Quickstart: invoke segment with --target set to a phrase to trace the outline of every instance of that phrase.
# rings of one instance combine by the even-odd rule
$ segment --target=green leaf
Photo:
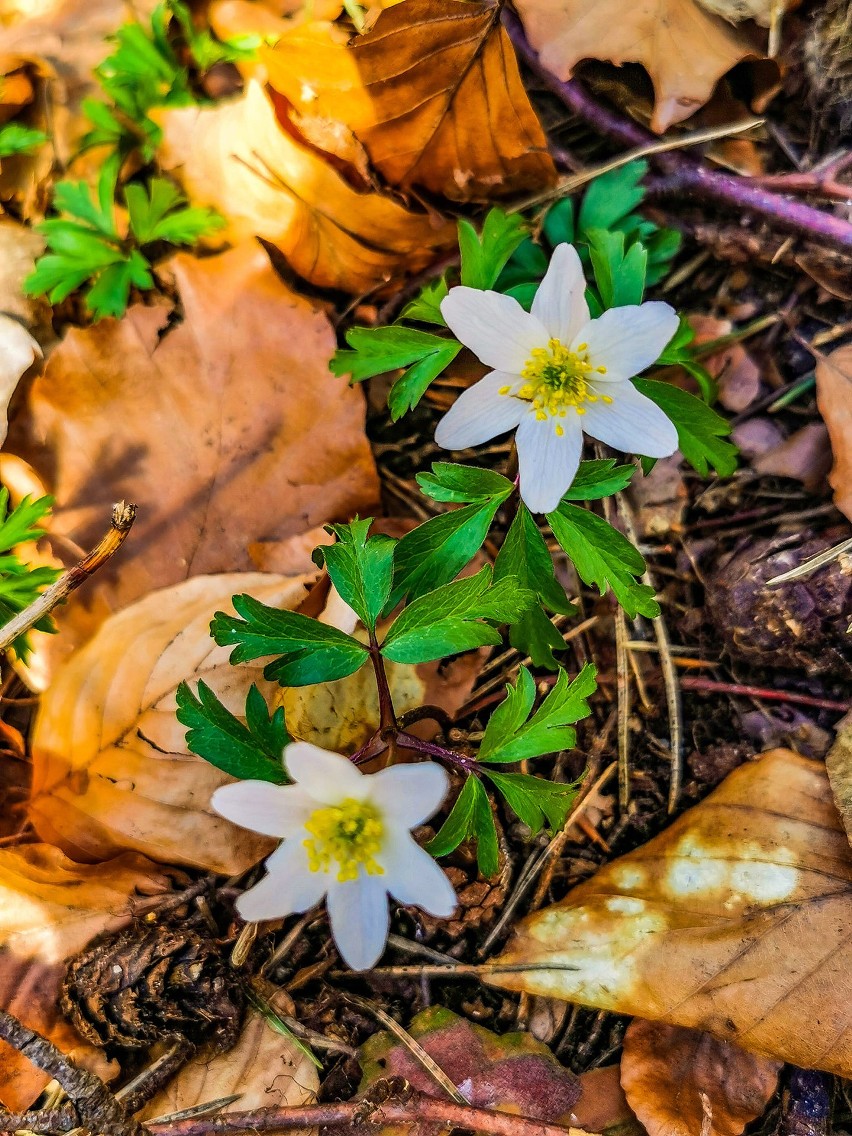
[[[711,406],[718,396],[718,387],[715,380],[701,363],[695,358],[693,344],[695,332],[682,316],[681,321],[677,332],[657,361],[658,366],[677,365],[686,370],[697,381],[703,400]]]
[[[618,465],[614,459],[582,461],[571,485],[563,497],[563,501],[582,501],[599,499],[610,496],[625,489],[630,482],[635,471],[635,467],[631,465]]]
[[[160,239],[175,244],[193,244],[203,235],[222,227],[225,223],[224,218],[211,209],[186,207],[186,198],[168,179],[154,177],[147,186],[135,184],[128,185],[124,192],[129,215],[130,230],[141,246]]]
[[[551,611],[568,615],[575,614],[576,608],[568,601],[563,588],[556,581],[551,556],[544,539],[529,509],[521,502],[494,564],[494,582],[514,576],[521,586],[532,590]]]
[[[4,625],[35,601],[41,592],[56,581],[61,573],[54,569],[46,567],[31,569],[21,559],[15,549],[22,544],[38,540],[46,533],[40,522],[48,515],[54,499],[48,496],[34,500],[28,495],[9,513],[9,490],[3,487],[0,491],[0,595],[0,627]],[[20,659],[26,662],[30,652],[30,642],[26,634],[15,639],[10,646]],[[52,633],[56,630],[51,617],[46,615],[34,625],[36,630]]]
[[[280,785],[287,781],[282,761],[283,748],[290,740],[284,721],[284,710],[279,707],[271,717],[267,705],[256,685],[252,685],[246,699],[245,722],[230,712],[207,684],[199,680],[197,697],[186,682],[181,682],[176,691],[177,720],[187,728],[186,743],[191,752],[233,777],[266,781]]]
[[[424,847],[435,858],[445,856],[454,850],[472,834],[472,822],[474,810],[477,777],[469,775],[447,818],[436,835]]]
[[[318,558],[327,568],[331,580],[341,597],[355,612],[370,632],[375,632],[376,623],[389,598],[393,579],[395,539],[384,535],[367,536],[373,519],[356,520],[347,525],[329,525],[326,529],[337,537],[337,544],[317,549]]]
[[[532,758],[575,747],[577,736],[572,724],[590,714],[587,699],[597,689],[596,668],[587,663],[576,678],[569,683],[567,672],[560,670],[556,683],[536,712],[527,720],[534,696],[534,684],[528,671],[522,667],[515,688],[507,687],[507,698],[492,715],[485,732],[478,757],[479,762],[506,764]]]
[[[393,623],[382,647],[382,654],[396,662],[417,663],[430,661],[485,645],[495,645],[500,642],[500,635],[483,620],[489,620],[497,623],[514,622],[535,600],[534,593],[520,587],[516,579],[509,577],[491,586],[491,569],[486,567],[475,575],[449,583],[416,599],[405,608]]]
[[[424,322],[446,327],[445,321],[441,313],[440,306],[442,301],[448,294],[448,286],[445,275],[425,284],[419,295],[402,310],[401,317],[410,320]]]
[[[16,122],[10,122],[0,128],[0,159],[23,153],[28,153],[42,145],[48,140],[48,135],[41,131]]]
[[[623,306],[641,304],[644,293],[647,264],[647,252],[639,241],[625,249],[625,238],[622,232],[597,229],[586,233],[596,282],[604,309]]]
[[[369,651],[364,645],[349,635],[300,613],[274,609],[246,594],[232,597],[237,616],[217,611],[211,623],[211,634],[219,646],[234,646],[229,659],[234,664],[274,655],[281,656],[266,666],[264,673],[267,678],[289,686],[300,686],[339,679],[353,673],[366,661]]]
[[[645,189],[639,184],[649,168],[645,160],[638,160],[601,175],[593,180],[586,191],[579,210],[578,227],[582,234],[588,234],[590,230],[610,230],[640,204],[645,196]]]
[[[493,207],[486,215],[480,236],[467,220],[461,218],[458,223],[458,232],[461,260],[461,285],[484,290],[492,289],[510,257],[529,235],[527,225],[519,214],[508,214],[498,207]]]
[[[707,477],[711,466],[722,476],[730,476],[737,467],[737,447],[723,439],[731,433],[731,424],[700,399],[670,384],[654,380],[637,378],[633,380],[637,389],[657,404],[673,422],[678,432],[679,448],[683,456],[701,476]]]
[[[57,211],[79,219],[97,233],[114,240],[119,239],[111,203],[114,190],[114,180],[105,190],[103,174],[99,190],[100,201],[96,202],[92,199],[90,187],[84,182],[61,181],[56,183],[54,194],[54,207]],[[107,206],[105,198],[110,202]]]
[[[448,462],[437,462],[432,464],[432,473],[417,473],[416,479],[423,493],[433,499],[442,502],[464,504],[497,499],[503,503],[514,489],[513,483],[499,473],[486,469]]]
[[[392,386],[389,392],[387,401],[392,421],[397,421],[417,405],[434,379],[438,377],[455,358],[462,346],[454,341],[445,344],[444,348],[431,354],[409,368]]]
[[[562,243],[573,244],[575,240],[575,228],[574,203],[572,198],[566,197],[556,203],[548,209],[542,227],[543,234],[550,245],[554,248]]]
[[[95,283],[86,295],[86,304],[97,320],[109,316],[120,317],[126,310],[131,286],[135,284],[139,288],[147,290],[154,286],[148,263],[138,251],[133,250],[125,260],[107,267],[98,275]]]
[[[549,261],[546,252],[528,236],[519,246],[500,275],[495,286],[498,291],[505,292],[519,284],[525,284],[541,280],[547,269]]]
[[[556,538],[584,582],[598,587],[601,595],[610,587],[616,598],[631,618],[641,613],[651,619],[659,615],[659,608],[652,587],[637,582],[635,578],[645,573],[645,563],[640,553],[621,533],[595,514],[563,501],[555,512],[548,514],[547,518]]]
[[[499,852],[496,830],[490,804],[484,788],[477,776],[470,774],[447,819],[438,833],[426,846],[426,850],[435,857],[445,856],[467,839],[477,840],[477,857],[479,869],[483,876],[490,877],[497,873],[499,865]]]
[[[501,792],[510,806],[530,829],[533,836],[546,827],[552,832],[561,829],[570,808],[577,796],[578,788],[576,784],[559,784],[534,776],[517,773],[510,774],[498,773],[489,770],[484,773]]]
[[[563,650],[567,647],[563,637],[542,608],[534,605],[509,627],[509,644],[524,656],[529,656],[534,666],[553,671],[560,666],[553,652]]]

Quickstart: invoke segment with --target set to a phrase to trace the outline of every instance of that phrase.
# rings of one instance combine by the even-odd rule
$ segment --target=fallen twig
[[[683,689],[716,693],[722,693],[759,698],[769,701],[783,702],[814,707],[842,713],[852,709],[852,703],[842,702],[791,692],[749,685],[712,680],[698,676],[687,676],[679,680]]]

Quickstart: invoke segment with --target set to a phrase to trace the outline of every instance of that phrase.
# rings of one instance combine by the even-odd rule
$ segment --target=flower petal
[[[403,764],[390,767],[370,776],[370,800],[384,813],[391,817],[394,824],[409,829],[422,823],[437,810],[447,793],[450,781],[445,770],[435,762],[428,761],[416,764]]]
[[[329,877],[323,873],[309,871],[305,847],[298,838],[285,841],[266,861],[267,874],[260,882],[237,899],[236,908],[241,917],[248,922],[256,922],[284,917],[289,914],[304,912],[319,902],[327,889]]]
[[[591,437],[622,451],[656,458],[668,456],[678,448],[677,430],[666,414],[650,399],[643,395],[629,382],[601,385],[598,391],[613,400],[610,404],[600,401],[587,405],[582,421],[583,430]]]
[[[565,418],[537,419],[534,412],[528,412],[520,423],[516,437],[520,477],[520,495],[527,506],[533,513],[546,513],[555,509],[574,478],[579,464],[582,448],[582,420],[571,408]],[[565,433],[560,437],[556,432],[557,423],[561,426]]]
[[[384,876],[370,876],[362,871],[357,879],[341,883],[335,880],[329,886],[327,905],[332,934],[342,958],[354,970],[365,970],[375,965],[385,948],[389,925],[389,914]]]
[[[457,905],[457,898],[448,878],[435,860],[416,843],[408,832],[398,829],[392,833],[385,846],[383,857],[385,869],[384,885],[398,902],[417,906],[437,917],[445,918],[452,914]]]
[[[451,289],[441,304],[441,312],[449,328],[460,342],[471,350],[487,366],[520,373],[534,348],[545,346],[549,337],[542,323],[534,316],[526,312],[514,298],[495,292],[458,286]]]
[[[435,436],[437,444],[446,449],[457,450],[479,445],[517,426],[527,409],[527,404],[511,395],[502,395],[498,392],[505,386],[515,387],[521,382],[519,374],[497,371],[493,371],[464,391],[438,425]]]
[[[244,828],[266,835],[282,838],[291,836],[300,829],[316,806],[300,786],[281,786],[258,780],[247,780],[223,786],[216,790],[211,797],[211,805],[220,815]]]
[[[563,242],[555,250],[549,266],[532,303],[531,314],[539,319],[551,337],[559,339],[566,346],[571,343],[576,334],[589,323],[589,309],[585,297],[586,283],[579,255],[574,247]]]
[[[637,375],[656,361],[677,330],[679,323],[678,315],[669,304],[662,302],[649,302],[641,304],[610,309],[581,329],[575,337],[572,350],[582,343],[588,344],[587,357],[593,367],[606,367],[605,375],[595,376],[595,383],[625,380]]]
[[[348,758],[306,742],[294,742],[284,748],[284,762],[288,773],[301,789],[313,800],[322,804],[335,804],[348,797],[358,800],[364,799],[369,791],[366,779]]]

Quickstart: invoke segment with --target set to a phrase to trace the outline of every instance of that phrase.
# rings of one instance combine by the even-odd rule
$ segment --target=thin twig
[[[136,505],[120,502],[113,507],[110,529],[93,550],[67,571],[50,587],[43,592],[36,600],[0,629],[0,650],[5,650],[19,637],[24,634],[106,563],[119,549],[128,535],[136,516]]]
[[[852,552],[852,537],[832,547],[805,561],[795,568],[771,578],[765,582],[767,587],[772,587],[804,578],[821,568],[835,561],[847,552]]]
[[[617,735],[619,807],[623,814],[628,809],[630,800],[629,739],[630,689],[628,666],[627,634],[626,617],[623,609],[619,606],[615,618],[616,644],[618,724]]]
[[[770,701],[782,702],[801,705],[843,713],[852,709],[852,702],[843,702],[769,688],[712,680],[697,676],[687,676],[681,679],[681,688],[704,692],[721,693],[758,698]]]

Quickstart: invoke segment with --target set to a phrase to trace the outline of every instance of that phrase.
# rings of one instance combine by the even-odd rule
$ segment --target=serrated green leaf
[[[737,468],[737,447],[723,439],[731,433],[731,424],[698,398],[670,384],[648,379],[634,379],[634,384],[639,391],[658,405],[672,421],[677,429],[680,452],[699,474],[706,477],[711,466],[722,476],[730,476]]]
[[[397,543],[393,538],[381,534],[367,536],[373,519],[356,520],[347,525],[329,525],[326,529],[337,537],[337,543],[317,550],[329,573],[331,580],[341,597],[355,612],[370,632],[374,632],[378,618],[388,602],[393,578],[394,564],[394,551]]]
[[[572,484],[562,498],[566,501],[585,501],[599,499],[610,496],[625,489],[630,482],[635,472],[635,467],[631,465],[618,465],[615,459],[598,459],[581,462]]]
[[[397,421],[407,413],[416,407],[430,385],[449,365],[455,358],[461,349],[461,345],[451,340],[443,348],[432,353],[410,367],[393,384],[388,394],[387,402],[392,421]]]
[[[558,669],[559,664],[553,652],[564,650],[566,646],[565,640],[541,607],[534,606],[524,613],[519,620],[509,626],[509,641],[511,646],[524,656],[529,656],[534,666],[551,671]]]
[[[682,316],[681,321],[677,332],[657,361],[658,366],[677,365],[686,370],[697,382],[703,399],[708,405],[712,405],[718,396],[718,386],[715,380],[701,363],[695,357],[693,343],[696,333]]]
[[[214,211],[206,208],[187,207],[185,197],[168,179],[155,177],[146,186],[135,184],[128,185],[124,191],[129,216],[130,230],[141,246],[161,239],[175,244],[193,244],[203,235],[223,226],[225,220]]]
[[[493,207],[485,217],[480,235],[466,219],[458,221],[458,232],[461,260],[461,285],[483,290],[492,289],[509,259],[518,247],[526,240],[528,233],[527,225],[518,213],[508,214],[498,207]]]
[[[530,829],[533,836],[546,827],[552,832],[561,829],[570,808],[577,796],[578,789],[576,784],[559,784],[533,776],[519,773],[507,774],[488,770],[484,773],[495,785],[518,816]]]
[[[11,122],[0,127],[0,159],[10,157],[17,154],[28,153],[42,145],[48,140],[48,135],[41,131],[16,122]]]
[[[626,538],[603,519],[564,500],[556,511],[546,516],[558,542],[585,583],[597,586],[602,596],[608,587],[631,618],[640,613],[652,619],[660,614],[652,587],[637,582],[635,578],[645,572],[644,560],[638,551]]]
[[[462,348],[456,340],[398,325],[388,327],[372,328],[351,328],[345,339],[353,350],[337,350],[330,363],[330,369],[337,376],[349,375],[352,383],[400,368],[412,368],[394,384],[389,397],[389,405],[395,420],[418,403],[428,386],[452,361]]]
[[[578,229],[585,235],[591,230],[610,230],[640,204],[645,196],[645,191],[640,182],[647,172],[649,164],[643,160],[638,160],[598,176],[590,184],[585,193],[579,210]]]
[[[230,712],[206,683],[199,681],[197,695],[182,681],[176,690],[177,720],[187,728],[186,743],[191,752],[233,777],[266,781],[275,784],[284,784],[287,780],[282,761],[283,749],[290,739],[285,726],[283,709],[279,708],[270,716],[266,702],[254,683],[248,694],[244,721]]]
[[[440,326],[447,327],[440,309],[440,304],[447,295],[449,290],[446,277],[442,276],[426,284],[416,298],[402,309],[401,318],[434,324]]]
[[[624,234],[620,232],[595,229],[586,232],[595,279],[604,309],[623,306],[640,304],[644,295],[648,253],[639,241],[626,248]]]
[[[553,612],[569,615],[575,613],[576,609],[567,599],[564,591],[556,580],[551,556],[540,530],[528,508],[520,501],[516,515],[495,561],[494,570],[494,581],[508,577],[516,577],[521,586],[534,591],[546,606]]]
[[[125,259],[104,269],[98,276],[93,286],[86,294],[86,305],[96,319],[112,316],[120,317],[126,310],[131,286],[135,285],[142,289],[150,289],[153,285],[148,263],[137,250],[133,250]]]
[[[574,244],[575,238],[575,227],[574,204],[572,198],[566,197],[556,203],[548,209],[542,227],[542,233],[553,248],[562,243]]]
[[[54,498],[45,496],[34,500],[28,495],[9,513],[9,490],[3,487],[0,491],[0,556],[0,626],[3,626],[32,603],[44,589],[54,583],[61,573],[49,567],[31,568],[22,561],[15,550],[20,545],[40,539],[46,532],[39,522],[49,513]],[[12,641],[11,648],[22,661],[26,662],[30,652],[29,637],[25,634]],[[57,630],[49,614],[33,625],[36,630],[53,633]]]
[[[499,473],[486,469],[448,462],[435,462],[430,473],[420,473],[416,475],[417,482],[424,494],[437,501],[448,503],[466,504],[499,498],[501,504],[510,495],[514,488],[513,483]]]
[[[426,851],[436,858],[444,856],[456,849],[460,844],[472,834],[472,822],[474,810],[477,778],[471,774],[465,782],[447,818],[436,835],[425,846]]]

